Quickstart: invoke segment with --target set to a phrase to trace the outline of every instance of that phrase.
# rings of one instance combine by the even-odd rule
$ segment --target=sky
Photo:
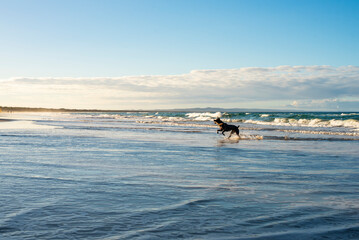
[[[0,106],[107,109],[159,109],[204,107],[289,109],[300,110],[359,111],[359,0],[233,0],[50,0],[0,0]]]

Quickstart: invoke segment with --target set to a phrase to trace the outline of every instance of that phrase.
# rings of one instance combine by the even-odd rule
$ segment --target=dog
[[[214,120],[215,124],[216,124],[221,128],[217,130],[217,135],[220,131],[225,136],[224,132],[231,131],[229,137],[227,138],[230,138],[233,133],[236,133],[239,138],[239,126],[231,125],[225,123],[219,118],[218,118]]]

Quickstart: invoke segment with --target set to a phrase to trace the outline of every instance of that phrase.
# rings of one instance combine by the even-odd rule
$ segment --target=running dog
[[[224,132],[231,131],[229,137],[227,138],[230,138],[233,133],[236,133],[238,137],[239,135],[239,126],[231,125],[225,123],[221,120],[219,119],[221,118],[218,118],[214,120],[215,124],[216,124],[221,128],[217,130],[217,135],[220,132],[222,132],[223,135],[225,135]]]

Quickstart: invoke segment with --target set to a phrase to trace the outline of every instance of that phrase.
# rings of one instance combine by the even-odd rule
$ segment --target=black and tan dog
[[[221,118],[218,118],[213,121],[221,128],[217,130],[217,134],[218,132],[222,132],[223,135],[225,135],[224,132],[231,131],[229,136],[227,137],[230,138],[233,133],[236,133],[238,137],[239,135],[239,126],[231,125],[225,123],[221,120],[219,119]]]

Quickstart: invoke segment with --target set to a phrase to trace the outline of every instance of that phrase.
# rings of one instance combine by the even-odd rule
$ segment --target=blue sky
[[[37,92],[37,96],[31,96],[23,82],[16,89],[14,78],[36,78],[49,81],[41,87],[46,91],[48,86],[62,78],[78,78],[77,85],[81,85],[80,79],[111,78],[115,81],[126,81],[120,77],[128,76],[132,79],[138,75],[137,83],[144,80],[143,76],[157,76],[163,80],[170,76],[182,76],[196,70],[211,70],[238,69],[250,67],[265,69],[281,66],[329,66],[343,74],[337,77],[342,81],[353,75],[357,70],[350,67],[351,75],[344,71],[339,67],[359,66],[359,1],[301,0],[249,0],[245,1],[207,0],[162,0],[95,1],[91,0],[41,0],[0,0],[0,78],[3,83],[0,87],[11,95],[0,97],[0,105],[46,105],[48,97],[46,93]],[[283,108],[296,105],[300,102],[320,101],[325,102],[349,102],[352,107],[359,98],[358,94],[336,90],[333,84],[332,95],[319,99],[316,95],[312,96],[282,99],[272,98],[265,99],[252,97],[244,99],[238,97],[231,100],[224,97],[217,105],[209,100],[215,96],[209,92],[202,96],[199,106],[242,107],[242,103],[252,103],[253,107],[266,107]],[[168,104],[148,100],[141,86],[147,85],[142,83],[130,93],[134,96],[132,108],[141,108],[143,102],[152,102],[147,107],[197,107],[189,102],[181,102],[180,98]],[[51,94],[53,100],[51,106],[58,107],[87,107],[68,96],[79,94],[69,88],[61,94],[67,94],[68,104],[61,105],[64,97],[55,92]],[[112,101],[98,95],[96,107],[107,108],[122,108],[127,105],[120,100]],[[358,83],[350,79],[352,89],[358,87]],[[89,85],[83,84],[83,94],[92,95],[85,92]],[[281,71],[280,74],[289,76],[291,72]],[[268,81],[274,81],[275,77],[267,76]],[[208,81],[205,76],[197,81]],[[323,76],[316,72],[314,76],[318,78]],[[159,89],[152,89],[153,95]],[[196,99],[197,95],[186,97]],[[62,88],[58,85],[51,88]],[[307,104],[304,108],[311,107]]]

